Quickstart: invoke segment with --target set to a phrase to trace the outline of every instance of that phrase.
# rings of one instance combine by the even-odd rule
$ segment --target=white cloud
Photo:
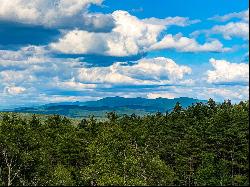
[[[249,87],[247,86],[240,86],[234,85],[236,86],[218,87],[206,87],[201,89],[203,90],[199,93],[199,97],[202,98],[208,99],[210,98],[214,98],[219,101],[223,101],[229,99],[233,101],[234,102],[238,102],[244,100],[248,100],[249,98]]]
[[[56,77],[52,79],[54,80],[50,83],[50,86],[54,88],[58,88],[62,90],[67,90],[82,91],[88,89],[93,89],[97,87],[95,84],[85,84],[75,81],[75,79],[73,78],[69,80],[63,81],[58,79],[60,78]]]
[[[17,95],[22,93],[25,92],[26,89],[22,87],[10,86],[12,87],[5,87],[4,90],[5,93],[13,95]]]
[[[134,88],[135,91],[137,86],[145,87],[154,85],[154,86],[174,84],[179,85],[193,84],[194,81],[185,77],[192,72],[190,67],[176,64],[173,60],[161,57],[150,59],[142,59],[134,62],[126,63],[119,62],[107,67],[90,67],[86,64],[77,60],[50,58],[47,53],[39,52],[40,50],[34,50],[31,46],[29,47],[20,49],[19,51],[0,51],[4,55],[0,57],[0,100],[3,105],[9,107],[24,104],[28,107],[28,104],[34,104],[60,101],[83,100],[87,100],[91,94],[92,99],[108,96],[117,95],[129,97],[141,96],[145,96],[145,94],[133,91],[123,90],[118,91],[117,87],[125,86],[128,89]],[[38,60],[34,62],[32,54],[36,55],[36,51],[40,55]],[[13,63],[6,63],[5,59],[9,59],[13,58]],[[68,90],[72,95],[68,96],[60,93],[67,93]],[[80,97],[73,94],[79,92],[82,96]]]
[[[115,21],[116,27],[109,33],[97,33],[89,32],[81,30],[74,30],[69,32],[62,38],[57,42],[50,45],[52,49],[65,53],[82,54],[92,53],[113,56],[126,56],[135,55],[139,53],[145,51],[143,50],[156,42],[159,34],[165,27],[160,25],[147,24],[135,17],[130,15],[127,11],[116,11],[112,13],[113,18]]]
[[[241,100],[245,100],[249,99],[249,87],[245,86],[246,87],[238,87],[220,88],[208,88],[206,89],[206,93],[205,95],[205,91],[203,94],[204,94],[204,98],[208,98],[208,94],[210,96],[213,98],[217,98],[219,100],[225,100],[229,99],[238,102]]]
[[[72,59],[56,58],[50,57],[44,49],[39,47],[31,46],[27,46],[29,47],[24,47],[17,51],[5,50],[0,50],[0,91],[2,87],[9,87],[12,85],[20,85],[30,91],[33,88],[34,93],[49,90],[47,89],[73,90],[80,91],[78,90],[94,89],[96,85],[86,84],[82,84],[73,80],[72,76],[75,69],[80,66],[80,62],[76,59]]]
[[[26,70],[22,71],[6,70],[8,71],[0,71],[0,84],[8,84],[17,83],[19,84],[26,81],[36,81],[36,77],[33,75],[29,73],[30,72]]]
[[[184,96],[202,99],[214,98],[218,101],[222,101],[225,99],[230,99],[235,102],[242,100],[247,100],[249,91],[248,86],[243,86],[235,81],[236,84],[214,85],[203,82],[199,85],[187,76],[191,71],[191,67],[176,64],[173,60],[167,58],[159,57],[150,59],[142,59],[131,63],[122,63],[118,62],[108,67],[83,67],[79,66],[80,62],[72,61],[67,61],[70,59],[49,59],[45,64],[41,63],[29,65],[21,66],[21,59],[18,66],[24,69],[15,71],[11,70],[0,70],[0,95],[0,101],[5,106],[10,106],[10,103],[17,105],[24,104],[34,104],[51,102],[91,100],[103,97],[116,95],[130,97],[135,97],[139,96],[143,97],[152,98],[162,97],[167,98],[174,98]],[[62,92],[68,93],[64,91],[81,92],[82,96],[76,96],[72,95],[68,96],[59,94]],[[241,72],[242,76],[248,73],[244,73],[248,68],[240,68],[232,66],[231,68]],[[218,83],[225,80],[218,77],[212,81]],[[218,75],[225,67],[213,70]],[[25,58],[21,58],[23,62],[27,63]],[[232,77],[239,80],[236,75]],[[140,86],[140,92],[138,92],[138,86]],[[60,73],[65,71],[66,75]],[[245,77],[242,82],[247,81]],[[153,85],[153,88],[147,88]]]
[[[241,22],[231,22],[225,25],[218,25],[213,27],[209,32],[211,34],[215,34],[219,33],[222,34],[225,39],[231,39],[233,37],[240,37],[246,40],[249,40],[249,23]]]
[[[91,13],[87,13],[83,14],[83,26],[82,26],[85,30],[89,31],[102,32],[111,32],[111,31],[115,26],[115,21],[112,16],[111,14],[92,13]]]
[[[201,20],[191,20],[187,17],[181,17],[177,16],[175,17],[168,17],[163,19],[155,18],[156,17],[146,18],[142,20],[142,21],[148,24],[161,25],[166,26],[166,27],[174,25],[178,26],[182,26],[182,27],[197,23],[201,22],[199,21]]]
[[[217,40],[213,40],[213,41],[202,44],[199,44],[195,39],[184,37],[177,35],[173,36],[172,34],[169,34],[165,36],[164,37],[162,40],[155,44],[151,46],[150,50],[169,49],[176,49],[177,51],[184,52],[223,52],[228,51],[231,49],[229,48],[224,48],[222,43]]]
[[[224,22],[230,20],[234,18],[237,18],[243,21],[248,22],[249,22],[249,9],[247,9],[247,10],[239,12],[235,12],[227,14],[222,16],[218,16],[218,15],[211,18],[208,19],[210,20],[219,21]]]
[[[72,19],[76,16],[80,16],[84,12],[86,12],[87,7],[91,4],[95,4],[100,5],[103,0],[37,0],[33,1],[25,0],[1,0],[0,7],[0,19],[30,24],[40,25],[44,25],[49,27],[54,26],[72,24],[72,22],[79,20]]]
[[[231,63],[225,60],[216,60],[212,58],[209,60],[212,65],[214,69],[215,70],[208,70],[207,73],[207,81],[210,83],[236,83],[234,84],[241,83],[248,83],[249,81],[249,64],[243,63]]]
[[[191,84],[193,82],[190,80],[185,80],[184,76],[191,73],[191,68],[184,66],[176,64],[173,60],[167,58],[161,57],[150,59],[142,59],[138,61],[131,65],[119,63],[119,62],[112,65],[108,67],[103,67],[81,68],[79,69],[77,77],[81,82],[94,83],[96,84],[101,83],[119,84],[140,85],[145,85],[176,84],[180,84],[187,83]]]
[[[177,95],[173,93],[163,92],[159,92],[161,93],[151,93],[147,94],[147,98],[152,99],[161,98],[165,98],[172,99],[177,98]]]
[[[40,103],[42,100],[42,102],[47,104],[48,103],[66,102],[70,102],[83,101],[87,101],[101,99],[100,97],[83,96],[70,96],[54,95],[48,95],[43,94],[39,95],[39,97]]]
[[[66,29],[72,28],[70,29],[76,28],[88,31],[99,32],[110,32],[115,26],[115,21],[113,17],[119,18],[114,15],[98,13],[89,13],[88,8],[91,4],[102,5],[103,0],[36,0],[32,1],[26,0],[1,0],[0,9],[0,20],[4,20],[23,23],[25,24],[42,25],[48,27]],[[199,20],[191,20],[185,17],[180,17],[170,17],[162,19],[154,18],[148,18],[141,21],[147,24],[167,26],[174,25],[181,26],[185,26],[199,22]],[[119,12],[125,12],[124,10]]]
[[[212,29],[205,30],[201,30],[195,31],[190,34],[191,36],[196,37],[201,34],[205,33],[207,37],[214,34],[221,34],[226,40],[230,40],[234,37],[236,37],[241,38],[245,40],[249,40],[249,23],[243,22],[230,22],[224,25],[216,25],[211,28]]]
[[[15,51],[2,50],[0,58],[0,92],[4,90],[4,91],[0,97],[1,102],[5,97],[5,101],[13,99],[10,93],[14,94],[14,87],[12,90],[13,85],[18,85],[17,87],[26,89],[16,89],[16,92],[19,93],[18,98],[23,100],[22,101],[29,102],[26,97],[31,97],[40,101],[43,102],[42,98],[38,97],[39,93],[43,93],[49,97],[65,91],[78,92],[86,93],[87,95],[94,94],[99,97],[103,96],[108,91],[100,92],[100,90],[109,90],[121,85],[131,87],[153,85],[155,86],[176,84],[177,85],[190,85],[195,82],[191,79],[186,78],[186,75],[191,74],[191,68],[183,65],[179,65],[172,60],[167,58],[161,57],[149,59],[142,59],[134,62],[126,63],[117,62],[107,67],[90,67],[86,64],[75,59],[53,58],[41,49],[31,46]],[[132,94],[125,91],[121,92],[115,90],[115,93],[118,94],[127,96]],[[110,91],[109,96],[111,96],[113,91]],[[14,101],[17,103],[21,103],[21,101]]]
[[[139,19],[125,11],[116,11],[111,14],[91,13],[87,10],[90,4],[100,5],[103,0],[36,0],[32,1],[24,0],[0,0],[0,20],[5,20],[56,28],[65,34],[58,41],[47,46],[26,46],[17,51],[5,50],[0,50],[0,102],[7,104],[14,99],[16,103],[35,102],[47,102],[77,100],[117,95],[129,97],[144,96],[149,98],[164,97],[172,98],[186,95],[190,97],[198,97],[202,99],[208,97],[223,98],[246,99],[250,89],[241,85],[248,83],[249,65],[244,63],[238,64],[220,60],[210,60],[214,69],[207,71],[207,80],[201,80],[203,86],[197,88],[197,82],[188,76],[193,70],[188,66],[178,64],[170,59],[162,57],[146,59],[146,58],[133,62],[125,63],[117,62],[107,67],[89,67],[81,59],[61,58],[53,57],[52,52],[79,54],[95,54],[121,57],[134,55],[160,49],[174,49],[181,52],[224,52],[232,49],[225,48],[220,41],[216,40],[206,42],[201,44],[193,38],[168,34],[164,36],[163,32],[170,26],[174,25],[184,27],[200,21],[182,17],[154,18]],[[233,18],[239,18],[241,22],[232,22],[215,26],[208,33],[213,34],[220,33],[227,39],[238,36],[248,40],[248,29],[249,21],[247,12],[234,13],[215,18],[221,21],[227,21]],[[71,93],[81,93],[87,96],[63,96],[59,94],[66,91],[71,91]],[[159,90],[162,85],[169,89],[165,91]],[[214,84],[227,84],[224,88]],[[138,94],[138,85],[141,89]],[[126,89],[121,89],[122,85]]]
[[[27,46],[23,47],[16,51],[10,50],[0,50],[0,70],[2,66],[3,67],[7,67],[10,66],[14,67],[19,66],[24,67],[32,65],[46,62],[47,60],[46,56],[45,56],[47,52],[44,48],[43,46],[35,46],[29,45],[31,46]]]
[[[228,51],[230,48],[223,48],[223,45],[217,40],[210,42],[200,44],[194,39],[183,37],[167,35],[160,41],[158,41],[160,34],[166,27],[166,25],[177,24],[175,25],[183,26],[187,24],[187,18],[174,18],[162,20],[154,18],[145,20],[140,20],[134,16],[125,11],[116,11],[111,13],[116,25],[110,33],[94,33],[76,29],[68,32],[57,42],[50,44],[51,49],[62,53],[79,54],[98,54],[110,56],[128,56],[135,55],[157,49],[176,49],[182,52],[221,52]],[[183,20],[178,24],[177,20]]]
[[[96,54],[105,52],[107,49],[106,42],[103,36],[107,34],[96,33],[92,33],[85,31],[78,30],[74,30],[69,32],[62,38],[56,43],[53,43],[49,46],[54,50],[59,51],[63,53],[80,54]]]
[[[208,36],[212,35],[213,34],[221,34],[225,39],[229,40],[235,37],[243,38],[245,40],[249,40],[249,8],[248,10],[237,13],[233,13],[222,16],[216,16],[212,18],[210,18],[210,20],[223,21],[228,21],[234,18],[238,18],[241,20],[237,21],[232,21],[227,23],[223,25],[216,25],[211,28],[212,29],[194,31],[191,35],[196,37],[201,34],[205,34]]]
[[[233,101],[231,102],[238,102],[242,100],[248,100],[249,98],[249,88],[248,86],[236,85],[220,85],[214,86],[204,85],[204,84],[200,86],[195,85],[193,86],[162,86],[157,89],[153,91],[152,90],[148,93],[146,94],[147,98],[152,98],[152,99],[160,97],[165,98],[170,98],[187,97],[194,98],[202,100],[208,100],[209,98],[213,98],[214,100],[222,102],[223,101],[229,99]]]

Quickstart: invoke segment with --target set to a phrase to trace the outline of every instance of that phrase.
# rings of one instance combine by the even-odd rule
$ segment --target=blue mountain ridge
[[[12,110],[7,110],[13,112],[31,113],[44,114],[57,114],[75,118],[76,117],[88,117],[89,115],[93,115],[97,117],[103,118],[107,112],[115,111],[119,114],[126,114],[130,115],[130,114],[134,113],[138,115],[143,115],[151,113],[160,112],[164,112],[171,111],[177,102],[178,102],[185,108],[193,104],[200,102],[208,102],[205,100],[200,100],[192,98],[184,97],[176,98],[172,99],[162,98],[150,99],[138,97],[136,98],[126,98],[115,96],[117,97],[107,97],[96,101],[78,102],[70,102],[54,103],[50,103],[45,105],[33,107],[26,107],[16,108]]]

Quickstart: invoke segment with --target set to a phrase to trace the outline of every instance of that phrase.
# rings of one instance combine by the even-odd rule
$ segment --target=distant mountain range
[[[26,113],[47,114],[57,114],[75,118],[84,118],[90,115],[101,118],[105,117],[107,112],[115,111],[119,114],[127,114],[129,115],[134,113],[138,115],[143,115],[151,113],[171,111],[177,102],[178,102],[185,108],[193,104],[200,102],[208,102],[205,100],[201,100],[185,97],[176,98],[172,99],[161,98],[153,99],[139,98],[141,97],[135,98],[111,97],[107,97],[96,101],[78,102],[72,102],[52,103],[40,106],[34,107],[22,107],[9,110],[4,110],[6,111]]]

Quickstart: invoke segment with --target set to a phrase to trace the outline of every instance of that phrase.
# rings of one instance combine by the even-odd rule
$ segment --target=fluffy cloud
[[[46,93],[52,95],[68,91],[73,92],[97,93],[95,90],[106,89],[112,89],[121,85],[129,87],[143,86],[142,87],[174,84],[178,85],[189,84],[187,85],[193,84],[193,80],[185,78],[187,77],[185,76],[191,73],[191,68],[187,66],[179,65],[172,60],[167,58],[161,57],[149,59],[142,59],[134,62],[126,63],[117,62],[110,66],[106,67],[89,67],[89,65],[76,59],[65,58],[53,58],[42,48],[37,48],[33,46],[28,46],[15,51],[2,50],[0,58],[0,93],[2,92],[2,97],[10,97],[10,95],[14,95],[15,92],[20,95],[24,94],[28,95],[32,93],[35,95],[41,93]]]
[[[229,48],[224,48],[222,43],[217,40],[213,40],[213,41],[202,44],[200,44],[194,39],[189,38],[176,35],[174,36],[170,34],[167,34],[162,40],[155,44],[151,46],[150,50],[169,49],[176,49],[177,51],[184,52],[223,52],[228,51],[231,49]]]
[[[40,25],[44,25],[49,27],[53,26],[57,26],[71,24],[75,21],[78,22],[79,19],[72,19],[76,16],[80,16],[83,12],[86,12],[86,8],[91,4],[95,4],[100,5],[103,0],[80,0],[82,1],[76,0],[38,0],[33,1],[25,0],[1,0],[0,9],[0,19],[31,24]]]
[[[214,26],[210,29],[206,30],[202,30],[196,31],[191,34],[191,36],[198,36],[198,35],[203,33],[209,36],[213,34],[221,34],[225,39],[229,40],[235,37],[243,38],[245,40],[249,40],[249,8],[248,10],[237,13],[233,13],[222,16],[216,16],[212,18],[210,18],[210,20],[221,21],[228,21],[234,18],[236,18],[240,19],[239,21],[229,22],[223,25],[216,25]]]
[[[80,62],[76,59],[72,59],[54,58],[50,57],[44,49],[39,47],[32,46],[28,46],[16,51],[0,50],[0,92],[2,87],[5,91],[5,93],[12,93],[10,88],[14,85],[19,85],[19,87],[28,88],[26,89],[34,93],[39,92],[43,92],[47,90],[71,90],[82,91],[88,89],[94,89],[96,85],[90,84],[83,84],[79,82],[75,82],[72,78],[73,72],[76,67],[80,66]]]
[[[54,50],[59,51],[63,53],[80,54],[96,54],[105,52],[107,49],[106,42],[103,35],[107,35],[105,34],[97,33],[93,33],[85,31],[79,30],[74,30],[69,32],[62,38],[56,43],[53,43],[49,46]]]
[[[188,92],[187,96],[191,97],[195,97],[199,99],[207,99],[212,98],[218,101],[222,102],[229,99],[233,102],[239,102],[243,100],[248,100],[249,98],[249,88],[248,86],[236,85],[232,85],[228,86],[224,85],[220,85],[220,86],[213,87],[208,86],[204,87],[194,87],[191,89],[182,88],[178,89],[173,89],[178,92],[178,97],[183,95],[178,91],[182,90],[182,93]]]
[[[11,55],[11,51],[7,51],[1,52],[5,54],[2,58],[0,56],[0,84],[7,86],[12,84],[16,84],[31,87],[35,87],[39,85],[43,88],[54,88],[70,90],[92,89],[97,88],[95,84],[99,84],[99,87],[105,87],[111,84],[144,85],[176,84],[191,84],[193,80],[185,79],[185,75],[190,74],[192,70],[190,67],[176,64],[173,60],[167,58],[161,57],[149,59],[142,59],[129,64],[125,63],[117,62],[107,67],[81,67],[79,61],[70,59],[63,59],[51,58],[45,55],[35,60],[32,56],[29,58],[25,57],[26,51],[23,49],[19,51],[13,51],[13,63],[9,63],[4,60],[7,56]]]
[[[213,27],[208,33],[211,34],[222,34],[225,39],[231,39],[233,37],[238,37],[242,38],[246,40],[249,40],[249,23],[241,22],[231,22],[225,25],[218,25]]]
[[[184,76],[191,73],[191,69],[187,66],[181,66],[175,63],[173,60],[162,57],[150,59],[142,59],[138,61],[131,65],[119,63],[119,62],[112,65],[108,67],[101,67],[83,68],[79,69],[77,78],[82,82],[99,84],[102,83],[118,84],[139,85],[150,85],[173,84],[180,84],[187,83],[191,84],[193,80],[185,80]]]
[[[4,92],[11,95],[17,95],[23,93],[26,89],[22,87],[10,86],[12,87],[6,87],[4,88]]]
[[[152,99],[161,98],[165,98],[172,99],[177,98],[177,95],[173,93],[163,92],[159,92],[161,93],[151,93],[147,94],[147,98]]]
[[[5,20],[24,23],[28,24],[43,25],[49,27],[59,27],[63,28],[74,27],[83,28],[87,30],[96,31],[106,32],[111,30],[114,26],[113,19],[111,15],[107,14],[94,13],[90,14],[87,10],[90,4],[102,5],[103,0],[37,0],[33,1],[23,0],[1,0],[0,9],[0,20]],[[177,17],[169,17],[164,19],[152,18],[144,19],[143,22],[156,25],[162,25],[167,26],[172,25],[185,26],[199,22],[199,20],[189,20],[189,18],[175,16]]]
[[[61,90],[82,91],[88,89],[93,89],[97,87],[95,84],[85,84],[75,81],[75,79],[73,78],[69,80],[65,81],[59,80],[58,76],[57,78],[56,76],[54,79],[53,77],[53,82],[51,83],[51,87],[60,89]]]
[[[39,101],[46,104],[49,103],[66,102],[70,102],[83,101],[87,101],[101,99],[101,97],[82,96],[70,96],[54,95],[48,95],[42,94],[40,95],[39,96]]]
[[[161,41],[157,41],[161,34],[170,25],[185,26],[199,22],[199,20],[191,20],[185,17],[170,17],[162,19],[154,18],[147,18],[141,20],[125,11],[115,11],[111,14],[91,13],[87,12],[87,7],[91,4],[101,4],[103,0],[84,0],[80,1],[76,0],[71,1],[63,0],[44,1],[40,0],[29,2],[25,0],[15,0],[11,1],[3,0],[0,6],[0,19],[38,25],[43,25],[48,27],[67,28],[66,30],[62,30],[63,37],[56,42],[50,44],[49,47],[54,51],[67,54],[95,54],[107,56],[113,56],[120,57],[136,55],[145,53],[153,49],[166,49],[173,48],[183,52],[208,52],[212,51],[219,52],[223,52],[228,49],[224,49],[222,44],[218,41],[209,42],[204,44],[199,44],[193,39],[182,37],[177,39],[171,35],[167,35]],[[74,30],[67,30],[71,28]]]
[[[152,18],[140,19],[124,11],[119,10],[109,14],[95,13],[88,12],[89,5],[93,4],[100,5],[103,0],[36,0],[32,1],[24,0],[1,0],[0,7],[0,21],[13,24],[19,23],[26,29],[38,27],[47,30],[43,32],[55,31],[62,34],[61,38],[47,46],[26,46],[16,50],[3,50],[6,46],[0,46],[0,101],[4,106],[9,106],[10,101],[17,104],[22,103],[39,103],[96,99],[116,95],[128,97],[135,97],[139,96],[148,98],[165,97],[170,98],[184,96],[204,98],[213,97],[220,99],[246,99],[249,91],[245,85],[248,81],[249,76],[248,64],[237,64],[211,59],[213,70],[207,71],[206,80],[193,80],[192,69],[186,65],[181,65],[170,59],[162,57],[154,58],[145,58],[131,62],[132,56],[147,53],[153,50],[166,49],[174,49],[180,52],[227,52],[231,48],[225,48],[220,41],[214,40],[203,43],[199,43],[196,39],[178,35],[165,34],[172,25],[183,27],[199,22],[199,20],[193,20],[183,17]],[[213,20],[228,21],[234,18],[241,20],[215,26],[207,33],[214,34],[218,33],[229,39],[237,36],[248,40],[248,11],[238,13],[234,13],[223,16],[218,16]],[[109,58],[113,61],[114,57],[122,57],[117,59],[130,59],[125,64],[119,61],[106,67],[98,67],[98,64],[91,65],[86,63],[89,54],[92,58],[98,55],[98,59]],[[73,55],[70,59],[67,54],[77,54],[84,56],[78,58]],[[65,53],[59,57],[54,53]],[[42,43],[36,42],[42,45],[47,45],[48,42]],[[199,74],[195,76],[200,78]]]
[[[34,81],[32,82],[36,81],[36,77],[33,75],[29,73],[30,72],[26,70],[22,71],[6,70],[8,71],[1,71],[0,74],[0,79],[1,77],[0,82],[2,84],[11,84],[15,83],[20,84],[24,82],[25,81]]]
[[[249,99],[249,88],[248,86],[240,87],[238,86],[234,87],[233,85],[233,87],[209,88],[205,88],[206,92],[203,92],[203,98],[207,98],[208,100],[208,95],[211,97],[215,98],[218,100],[222,101],[228,99],[229,99],[235,102],[238,102],[242,100],[246,100]]]
[[[146,93],[146,97],[149,98],[155,99],[160,97],[165,98],[173,98],[184,97],[182,96],[188,97],[195,98],[203,100],[211,98],[221,102],[228,99],[232,100],[232,102],[238,102],[242,100],[246,100],[249,99],[249,88],[248,86],[236,85],[217,85],[216,87],[212,86],[196,86],[198,85],[190,87],[191,86],[181,86],[183,87],[175,86],[162,86],[152,92]]]
[[[237,63],[231,63],[225,60],[216,60],[212,58],[211,60],[210,58],[210,63],[211,63],[214,69],[215,70],[208,70],[207,73],[207,81],[210,83],[216,83],[221,84],[234,83],[236,84],[249,83],[249,64],[243,63],[235,64]]]
[[[199,21],[201,20],[190,20],[190,19],[186,17],[181,17],[178,16],[174,17],[169,17],[162,19],[152,17],[150,18],[146,18],[142,20],[144,22],[149,24],[160,25],[166,26],[166,27],[174,25],[178,26],[182,26],[182,27],[197,23],[201,22]]]
[[[52,49],[65,53],[80,54],[95,53],[104,55],[115,56],[126,56],[135,55],[143,51],[147,47],[148,47],[157,41],[157,37],[162,30],[164,30],[164,26],[159,25],[147,24],[135,17],[130,15],[127,11],[116,11],[112,13],[114,21],[115,19],[116,26],[111,33],[97,33],[89,32],[81,30],[74,30],[69,32],[62,38],[56,43],[53,43],[50,45]]]
[[[161,32],[166,29],[166,26],[175,24],[181,26],[187,25],[189,21],[185,18],[167,18],[162,20],[154,18],[141,20],[125,11],[116,11],[111,13],[116,25],[110,33],[96,33],[79,30],[74,30],[67,33],[57,42],[51,44],[50,47],[54,50],[62,53],[79,54],[97,54],[109,56],[128,56],[135,55],[157,49],[175,49],[184,52],[223,52],[229,50],[228,48],[223,48],[223,45],[217,40],[203,44],[199,44],[196,40],[185,37],[166,35],[161,41],[157,41]],[[182,20],[179,24],[176,20]]]
[[[202,81],[202,85],[198,85],[196,81],[190,78],[191,68],[187,66],[179,65],[170,59],[161,57],[156,58],[142,59],[134,62],[124,63],[119,62],[107,67],[90,67],[75,59],[64,59],[50,58],[46,53],[42,54],[41,50],[35,49],[31,46],[17,51],[1,51],[6,55],[0,56],[0,99],[2,105],[10,107],[10,103],[17,105],[26,104],[24,105],[52,102],[86,100],[91,100],[114,95],[129,97],[144,97],[153,98],[162,97],[171,98],[184,96],[202,99],[207,99],[211,97],[219,101],[226,99],[230,99],[236,102],[247,99],[249,90],[247,86],[243,86],[243,84],[220,84],[226,79],[219,76],[213,80],[210,75],[224,75],[223,70],[230,71],[225,66],[211,70],[212,73],[208,74],[213,82],[207,83]],[[242,82],[246,82],[247,77],[243,78],[247,73],[248,66],[239,68],[235,65],[230,68],[237,71],[239,76],[233,76],[225,81],[235,83]],[[1,58],[5,58],[12,57],[17,64],[12,64],[4,63],[4,69],[1,63],[6,61]],[[36,52],[41,55],[36,62],[32,61],[33,57],[28,51]],[[225,64],[233,65],[233,63],[226,62]],[[216,85],[209,83],[221,83]],[[237,72],[231,70],[233,74]],[[139,86],[140,92],[137,91]],[[15,66],[16,70],[12,70]],[[222,64],[217,61],[218,64]]]
[[[47,62],[46,61],[45,55],[47,52],[43,46],[30,46],[32,45],[24,47],[23,47],[18,50],[15,51],[11,50],[0,50],[0,69],[1,71],[1,67],[8,67],[12,66],[13,67],[18,66],[22,66],[22,67],[31,65],[34,64]]]
[[[83,28],[88,31],[103,32],[111,32],[112,30],[116,25],[115,26],[115,21],[112,16],[113,15],[107,14],[96,13],[94,14],[86,13],[84,14],[83,15],[83,24],[82,28]]]
[[[230,20],[234,18],[237,18],[243,21],[248,22],[249,22],[249,9],[247,9],[247,10],[239,12],[235,12],[227,14],[222,16],[218,16],[218,15],[211,18],[208,19],[210,20],[219,21],[224,22]]]

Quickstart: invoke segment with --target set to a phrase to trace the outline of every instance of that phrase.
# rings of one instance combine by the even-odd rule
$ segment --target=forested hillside
[[[97,121],[93,116],[79,121],[78,125],[73,125],[71,119],[56,115],[50,116],[42,120],[37,116],[33,115],[30,119],[13,113],[3,113],[0,118],[0,185],[120,185],[249,185],[249,179],[249,114],[249,101],[232,104],[229,100],[219,105],[210,99],[206,104],[198,103],[184,109],[177,103],[171,113],[159,113],[144,116],[128,115],[119,116],[113,112],[107,114],[107,121]]]
[[[96,101],[78,102],[74,102],[52,103],[48,104],[34,107],[21,107],[13,109],[6,109],[5,111],[20,113],[48,114],[55,114],[62,115],[67,117],[76,118],[85,118],[92,114],[96,118],[101,119],[105,118],[106,113],[114,111],[118,114],[125,114],[129,115],[134,114],[141,116],[159,111],[162,112],[169,111],[173,110],[174,106],[178,102],[185,108],[195,103],[202,102],[204,103],[208,101],[204,100],[201,100],[185,97],[176,98],[172,99],[162,98],[150,99],[137,97],[137,98],[110,97],[107,97]]]

